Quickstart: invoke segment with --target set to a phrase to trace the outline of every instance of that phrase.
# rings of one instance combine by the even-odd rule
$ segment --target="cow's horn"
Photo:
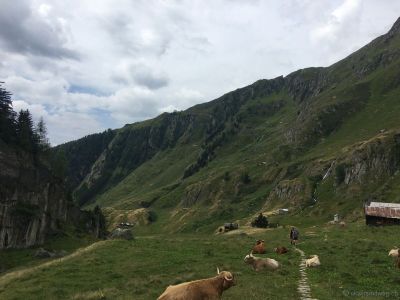
[[[218,267],[217,268],[217,273],[219,276],[220,272],[220,271]]]
[[[228,276],[224,276],[224,279],[228,281],[232,281],[233,280],[233,276],[231,276],[231,278],[226,277]]]

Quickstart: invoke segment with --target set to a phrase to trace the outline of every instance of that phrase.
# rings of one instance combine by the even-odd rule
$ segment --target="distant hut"
[[[400,203],[391,203],[375,202],[365,203],[364,207],[366,222],[367,225],[400,225]]]

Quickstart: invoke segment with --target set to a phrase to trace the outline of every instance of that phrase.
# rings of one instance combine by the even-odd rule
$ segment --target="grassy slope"
[[[6,272],[7,271],[29,266],[36,266],[51,259],[43,259],[34,257],[35,252],[37,251],[38,247],[22,249],[9,249],[1,250],[0,260],[0,264],[2,272]],[[77,249],[88,245],[96,241],[90,236],[86,235],[82,235],[70,234],[67,231],[64,236],[56,237],[51,238],[44,243],[41,247],[45,249],[55,251],[59,251],[63,250],[69,253],[73,252]]]
[[[237,285],[226,292],[223,299],[275,299],[278,294],[280,299],[296,299],[300,256],[292,250],[288,255],[278,256],[270,251],[277,245],[287,245],[287,229],[275,229],[251,236],[242,235],[222,236],[191,235],[141,236],[133,241],[107,241],[92,250],[53,266],[41,269],[28,276],[23,275],[6,284],[0,276],[0,299],[102,299],[102,295],[109,299],[155,299],[168,285],[195,279],[214,276],[216,266],[233,271],[237,278]],[[396,242],[397,227],[376,228],[366,227],[362,224],[353,224],[346,228],[320,226],[316,227],[300,228],[301,240],[299,247],[305,251],[306,255],[318,254],[322,264],[320,268],[306,269],[313,296],[321,299],[345,299],[346,292],[392,292],[398,289],[398,270],[394,268],[392,259],[387,256],[387,252]],[[268,253],[264,256],[277,258],[283,267],[275,273],[269,272],[256,273],[243,263],[244,256],[256,238],[262,238],[266,241]]]

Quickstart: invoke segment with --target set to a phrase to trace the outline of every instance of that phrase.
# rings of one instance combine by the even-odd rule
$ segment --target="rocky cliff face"
[[[66,194],[61,181],[51,175],[47,168],[39,162],[34,162],[33,158],[27,155],[2,146],[0,151],[0,248],[20,248],[38,245],[43,243],[47,235],[57,231],[61,223],[67,220],[67,203]]]
[[[265,204],[267,206],[274,202],[280,204],[284,203],[292,207],[299,207],[311,198],[311,187],[305,182],[299,178],[296,178],[292,180],[284,180],[278,183],[274,189],[270,193]]]
[[[396,132],[387,132],[370,139],[357,144],[352,147],[350,153],[346,153],[346,157],[335,167],[340,171],[335,172],[341,177],[339,181],[347,185],[353,183],[363,184],[380,179],[393,175],[400,168],[400,133]]]

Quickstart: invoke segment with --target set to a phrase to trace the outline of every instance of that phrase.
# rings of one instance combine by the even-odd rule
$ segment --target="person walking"
[[[291,227],[290,235],[291,245],[297,246],[296,245],[298,241],[299,236],[299,232],[295,227]]]

